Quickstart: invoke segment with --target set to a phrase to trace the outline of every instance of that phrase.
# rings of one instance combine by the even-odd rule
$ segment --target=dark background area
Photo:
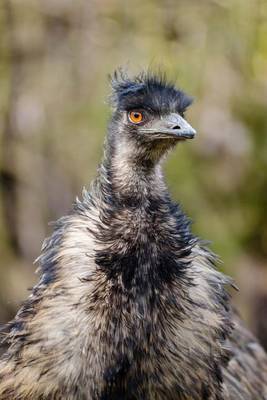
[[[136,1],[96,0],[3,0],[0,4],[0,260],[0,322],[4,323],[13,317],[22,300],[27,296],[27,289],[37,281],[33,260],[39,255],[42,241],[52,231],[47,222],[58,218],[69,210],[73,200],[96,174],[96,168],[101,158],[102,147],[106,126],[110,112],[106,100],[109,89],[107,75],[120,65],[134,73],[148,67],[166,71],[167,75],[197,100],[186,116],[199,133],[195,140],[178,147],[166,163],[166,176],[172,194],[194,221],[193,230],[203,238],[212,241],[211,248],[220,255],[223,261],[219,268],[234,277],[240,292],[233,294],[234,300],[249,325],[267,347],[267,148],[267,2],[263,0],[207,0],[202,2],[195,0]]]

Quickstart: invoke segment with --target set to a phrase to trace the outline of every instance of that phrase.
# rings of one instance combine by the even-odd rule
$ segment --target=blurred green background
[[[107,75],[119,66],[126,67],[132,74],[147,68],[161,68],[174,81],[197,100],[186,116],[199,133],[193,142],[179,146],[166,163],[166,176],[172,194],[194,221],[193,231],[202,237],[212,241],[211,248],[220,255],[224,263],[219,267],[234,277],[240,289],[238,294],[233,293],[234,299],[247,322],[267,347],[267,114],[267,2],[263,0],[178,0],[136,1],[132,2],[113,0],[2,0],[0,7],[0,137],[1,143],[0,168],[0,321],[5,322],[13,316],[22,300],[27,296],[27,289],[37,281],[33,261],[39,254],[42,241],[51,231],[47,222],[56,219],[69,210],[74,199],[96,174],[96,167],[101,158],[103,140],[110,112],[105,100],[109,91]]]

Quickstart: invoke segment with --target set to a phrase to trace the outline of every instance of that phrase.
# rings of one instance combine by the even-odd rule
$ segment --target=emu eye
[[[142,112],[138,111],[131,111],[130,113],[129,111],[128,117],[130,121],[131,122],[135,124],[139,124],[140,123],[144,120],[144,116]]]

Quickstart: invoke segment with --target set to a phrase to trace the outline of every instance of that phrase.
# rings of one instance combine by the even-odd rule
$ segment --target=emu
[[[171,201],[160,167],[165,156],[177,143],[194,138],[196,131],[184,120],[184,114],[191,101],[189,97],[161,76],[143,73],[132,79],[122,73],[115,73],[112,80],[112,100],[114,111],[108,130],[103,161],[98,174],[89,191],[84,190],[82,200],[77,199],[70,214],[58,220],[50,238],[45,240],[39,259],[40,281],[8,327],[8,331],[4,340],[8,347],[0,362],[0,400],[205,400],[267,400],[267,357],[263,350],[232,309],[227,288],[233,284],[231,279],[216,270],[216,256],[210,252],[202,241],[191,233],[189,220],[178,205]]]

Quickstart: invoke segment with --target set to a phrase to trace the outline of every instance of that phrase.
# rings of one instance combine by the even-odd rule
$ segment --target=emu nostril
[[[172,129],[180,129],[182,128],[178,125],[174,125],[176,126],[172,126]]]

